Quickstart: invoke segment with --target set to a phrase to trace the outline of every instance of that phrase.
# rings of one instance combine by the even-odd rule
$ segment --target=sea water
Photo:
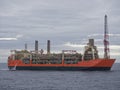
[[[118,63],[114,64],[111,70],[112,71],[29,71],[31,70],[24,71],[26,70],[18,71],[9,71],[7,67],[7,64],[3,63],[1,63],[0,66],[0,90],[120,90],[120,63]]]

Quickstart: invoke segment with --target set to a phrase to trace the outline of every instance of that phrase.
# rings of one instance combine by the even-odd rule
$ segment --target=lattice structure
[[[107,15],[105,15],[104,22],[104,57],[105,59],[109,59],[110,57],[109,42],[109,35],[107,21]]]

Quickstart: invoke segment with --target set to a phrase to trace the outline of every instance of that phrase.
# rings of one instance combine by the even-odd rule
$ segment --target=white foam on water
[[[7,68],[3,69],[0,69],[0,71],[8,71],[10,69],[5,69]]]

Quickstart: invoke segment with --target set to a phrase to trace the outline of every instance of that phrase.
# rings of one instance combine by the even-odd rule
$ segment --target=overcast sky
[[[51,40],[53,45],[53,49],[57,51],[57,50],[66,48],[67,47],[75,49],[86,43],[88,38],[94,38],[96,41],[96,43],[102,45],[103,34],[104,30],[104,15],[107,14],[108,18],[108,27],[110,34],[111,47],[112,51],[112,55],[114,55],[114,57],[118,55],[119,57],[120,46],[119,48],[120,42],[118,41],[120,38],[120,0],[0,0],[0,52],[1,56],[0,61],[1,63],[3,59],[7,59],[6,58],[9,53],[10,49],[16,49],[23,48],[24,50],[24,44],[28,42],[29,49],[33,49],[34,44],[34,40],[39,40],[40,44],[41,44],[41,48],[45,48],[46,42],[46,40],[50,39]]]

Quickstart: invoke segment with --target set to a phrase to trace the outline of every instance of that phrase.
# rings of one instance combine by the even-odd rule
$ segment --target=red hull
[[[36,69],[37,70],[41,70],[41,69],[45,70],[49,70],[50,68],[53,69],[54,67],[55,70],[59,70],[59,67],[61,71],[61,68],[64,68],[63,71],[66,67],[66,69],[71,70],[91,70],[91,69],[95,70],[93,69],[98,70],[96,69],[101,70],[101,69],[104,70],[110,70],[115,61],[115,59],[107,59],[109,60],[103,59],[97,59],[95,60],[83,61],[77,63],[79,64],[63,64],[65,63],[59,64],[31,64],[33,63],[27,64],[25,64],[21,61],[23,60],[10,60],[8,61],[8,65],[9,69],[13,69],[11,68],[16,67],[16,69],[21,70],[27,70],[25,69],[29,70]]]

